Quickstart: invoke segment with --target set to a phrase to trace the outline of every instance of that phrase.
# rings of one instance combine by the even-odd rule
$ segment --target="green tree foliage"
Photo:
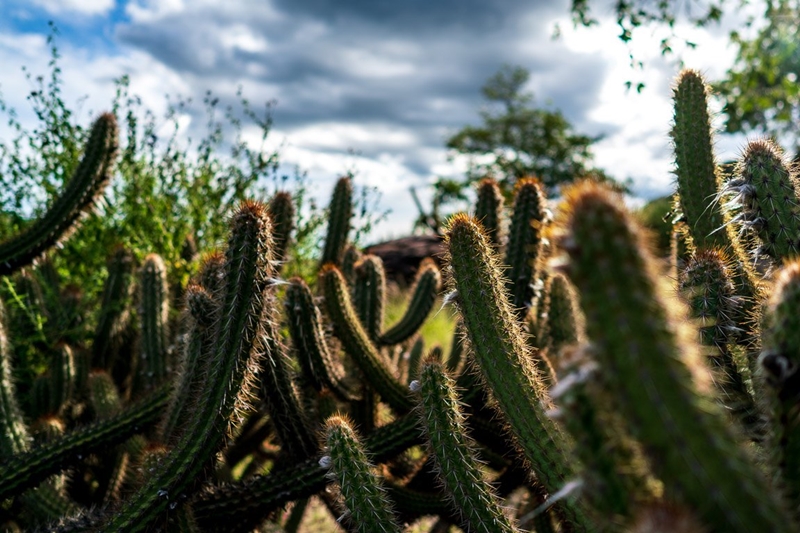
[[[767,0],[763,25],[752,39],[746,38],[738,32],[731,32],[732,43],[738,48],[736,60],[733,66],[715,87],[724,101],[725,128],[728,133],[745,132],[757,132],[776,137],[786,146],[800,147],[800,137],[797,132],[797,125],[800,120],[800,86],[797,81],[800,74],[800,44],[797,37],[800,32],[800,3],[796,0]]]
[[[479,112],[483,122],[480,126],[466,126],[447,140],[446,146],[457,153],[469,156],[470,162],[467,179],[471,182],[487,175],[496,175],[504,189],[509,190],[519,177],[536,176],[551,191],[561,184],[589,174],[603,175],[601,171],[591,166],[592,153],[590,148],[599,138],[576,133],[569,122],[560,111],[533,107],[533,95],[523,90],[531,75],[524,67],[505,65],[487,81],[481,91],[491,108]]]

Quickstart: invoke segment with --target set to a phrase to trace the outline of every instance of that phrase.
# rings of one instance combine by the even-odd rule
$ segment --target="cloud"
[[[671,190],[671,152],[668,134],[671,117],[669,85],[678,68],[658,55],[658,33],[636,35],[648,68],[641,77],[648,85],[642,95],[624,92],[623,81],[640,75],[627,66],[628,49],[619,41],[613,17],[599,10],[601,28],[572,30],[568,2],[449,0],[436,1],[344,0],[337,2],[318,0],[225,0],[131,0],[116,6],[117,17],[105,32],[111,44],[106,51],[82,49],[80,38],[70,37],[62,66],[73,93],[109,94],[113,78],[129,72],[133,91],[158,112],[165,107],[164,93],[202,100],[207,90],[212,90],[221,108],[239,103],[238,89],[255,104],[276,99],[271,144],[280,146],[283,164],[307,170],[321,199],[327,202],[327,189],[342,172],[356,171],[358,181],[385,189],[384,204],[396,210],[392,219],[408,226],[415,213],[406,190],[410,184],[428,184],[438,175],[458,176],[464,161],[448,161],[445,140],[463,126],[480,123],[479,111],[485,106],[479,87],[504,64],[522,65],[532,73],[526,89],[535,95],[535,105],[561,110],[579,133],[605,136],[594,148],[597,164],[617,178],[633,177],[635,194],[651,197]],[[737,22],[725,19],[723,27],[709,31],[681,27],[677,29],[701,44],[697,53],[687,51],[690,66],[707,70],[716,78],[732,58],[725,32]],[[47,52],[40,37],[14,33],[0,42],[0,62],[43,64]],[[205,120],[197,107],[186,112],[187,134],[196,137]],[[35,52],[13,42],[39,38]],[[555,23],[563,29],[561,40],[550,39]],[[726,138],[717,147],[727,155],[732,143]],[[62,7],[79,0],[62,0]],[[56,6],[56,0],[38,0]],[[3,89],[9,86],[4,74]]]
[[[115,0],[30,0],[30,4],[44,9],[47,13],[55,15],[75,14],[93,16],[105,15],[115,7]]]

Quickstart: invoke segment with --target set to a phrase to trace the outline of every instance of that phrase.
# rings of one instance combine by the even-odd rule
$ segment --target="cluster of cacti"
[[[518,180],[512,208],[506,208],[495,180],[480,182],[475,213],[454,215],[445,234],[445,291],[435,261],[422,262],[404,316],[389,328],[384,322],[388,285],[381,260],[347,243],[352,214],[352,187],[348,178],[338,181],[329,210],[330,222],[317,280],[280,279],[294,222],[291,196],[280,192],[267,204],[246,201],[231,218],[227,248],[207,255],[190,284],[170,293],[164,261],[149,254],[135,275],[133,255],[121,248],[113,252],[92,343],[86,344],[0,310],[0,517],[4,528],[57,531],[298,531],[310,499],[316,496],[346,531],[400,531],[424,517],[435,516],[431,532],[456,527],[469,532],[538,531],[734,532],[800,531],[800,276],[797,178],[772,142],[750,143],[733,178],[723,181],[714,163],[704,81],[686,70],[675,87],[676,210],[687,254],[656,258],[641,227],[616,194],[594,181],[581,181],[565,190],[555,221],[536,178]],[[0,247],[0,273],[13,277],[14,295],[56,321],[78,320],[67,291],[57,291],[57,310],[42,294],[58,284],[46,263],[24,269],[72,229],[110,174],[117,140],[113,117],[105,114],[97,123],[81,166],[63,195],[27,232]],[[47,367],[18,388],[8,334],[36,336]],[[452,349],[426,348],[419,332],[441,295],[441,312],[457,312],[458,324]],[[170,315],[171,294],[180,294],[181,311]]]

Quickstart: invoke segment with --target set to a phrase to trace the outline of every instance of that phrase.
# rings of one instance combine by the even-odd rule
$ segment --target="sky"
[[[670,87],[680,67],[659,55],[658,44],[664,32],[643,29],[635,34],[637,57],[646,63],[643,72],[630,69],[627,48],[618,40],[610,2],[590,2],[602,24],[590,29],[572,27],[568,1],[494,0],[336,0],[0,0],[0,92],[8,105],[15,108],[23,125],[32,126],[35,120],[25,96],[34,88],[21,67],[36,75],[47,73],[49,20],[57,24],[65,100],[79,108],[85,123],[110,105],[114,92],[114,80],[127,73],[131,88],[157,116],[167,108],[166,96],[192,98],[197,104],[180,118],[184,135],[198,137],[203,125],[202,98],[210,89],[223,105],[236,104],[238,87],[254,105],[274,100],[270,148],[278,149],[283,166],[307,172],[312,192],[324,205],[338,176],[353,171],[357,185],[377,188],[381,192],[379,208],[392,211],[369,238],[372,242],[408,233],[417,213],[408,188],[414,185],[425,200],[436,176],[462,176],[466,163],[445,150],[445,140],[465,125],[478,125],[484,104],[479,88],[504,64],[523,66],[532,73],[527,87],[537,106],[560,110],[579,133],[604,136],[594,147],[595,164],[617,179],[632,179],[633,204],[669,193],[673,182],[669,131],[671,118]],[[681,52],[687,67],[698,69],[710,80],[720,79],[736,55],[727,38],[729,28],[740,26],[747,12],[727,14],[721,25],[702,30],[679,25],[678,32],[698,43],[697,49]],[[730,159],[738,156],[745,138],[724,136],[717,139],[717,158]],[[625,80],[644,81],[642,93],[625,90]],[[258,141],[257,127],[245,126],[246,138]],[[0,116],[0,136],[10,134]],[[555,27],[560,27],[560,38],[553,39]]]

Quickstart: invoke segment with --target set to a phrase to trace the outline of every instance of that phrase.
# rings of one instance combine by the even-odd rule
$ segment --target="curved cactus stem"
[[[343,401],[354,401],[361,398],[361,391],[355,390],[353,385],[349,384],[342,364],[332,356],[325,339],[320,312],[313,300],[313,295],[306,282],[298,277],[290,279],[290,284],[286,291],[285,304],[289,331],[300,366],[307,379],[318,392],[326,387]]]
[[[9,456],[0,466],[0,500],[5,499],[25,488],[35,486],[49,476],[60,471],[91,453],[102,450],[124,441],[157,421],[167,403],[169,391],[168,387],[161,387],[144,400],[109,419],[68,433],[62,437],[26,451]]]
[[[232,415],[241,408],[246,397],[262,344],[262,318],[269,313],[264,309],[271,301],[268,292],[272,280],[270,223],[264,205],[254,202],[244,202],[232,218],[230,235],[226,253],[225,286],[221,307],[221,318],[214,355],[203,373],[207,378],[200,397],[196,399],[195,415],[190,426],[182,434],[159,470],[115,513],[110,516],[101,527],[107,531],[145,532],[156,520],[161,519],[179,505],[204,476],[200,475],[209,465],[224,441]]]
[[[433,308],[438,293],[440,289],[441,277],[435,262],[427,257],[420,265],[413,290],[411,300],[406,311],[400,320],[388,330],[379,336],[379,344],[384,345],[393,345],[402,343],[418,332]]]
[[[509,431],[514,437],[539,479],[551,494],[556,493],[575,475],[568,443],[545,411],[550,403],[543,385],[532,364],[530,351],[512,307],[498,260],[479,225],[471,217],[457,215],[451,219],[446,235],[448,246],[448,262],[452,268],[452,289],[458,290],[458,301],[474,357],[486,386],[496,401],[509,425]],[[591,528],[586,515],[574,502],[567,500],[564,507],[574,527],[582,530]]]
[[[329,468],[328,476],[340,489],[347,511],[346,516],[339,518],[346,520],[352,529],[360,533],[396,532],[400,533],[401,529],[396,522],[390,503],[381,482],[374,473],[362,445],[348,421],[341,417],[333,416],[326,421],[326,441],[327,455],[320,459],[320,465]]]
[[[685,310],[679,301],[668,299],[669,290],[655,260],[648,250],[641,230],[622,206],[622,200],[597,183],[584,182],[567,191],[566,231],[560,245],[569,255],[568,273],[578,289],[586,319],[587,335],[592,343],[605,388],[615,394],[615,402],[635,436],[647,451],[655,474],[664,482],[666,497],[676,494],[696,510],[703,521],[714,529],[736,532],[763,530],[790,531],[795,529],[790,516],[770,488],[750,457],[731,434],[728,422],[712,400],[711,377],[699,357],[697,344],[686,329]]]
[[[237,483],[217,487],[199,494],[193,503],[196,518],[204,531],[216,531],[228,533],[252,531],[267,515],[289,502],[313,495],[324,489],[328,481],[326,477],[327,470],[320,466],[317,459],[310,459],[289,468],[262,476],[255,476]],[[411,447],[423,443],[417,415],[407,414],[390,423],[375,429],[365,440],[364,445],[375,463],[382,463],[396,456]]]
[[[316,455],[318,451],[318,440],[312,429],[312,425],[307,414],[302,408],[297,390],[295,386],[293,373],[290,368],[290,362],[281,343],[277,326],[273,319],[264,322],[265,333],[262,347],[263,353],[259,366],[259,378],[261,385],[261,397],[265,399],[270,418],[275,428],[283,452],[295,463]]]
[[[399,414],[405,413],[413,407],[413,403],[406,388],[389,370],[390,362],[377,351],[357,317],[352,305],[344,278],[339,270],[333,264],[326,264],[319,274],[319,282],[324,295],[326,308],[336,328],[336,334],[340,338],[345,349],[353,358],[370,383],[387,403]]]
[[[330,204],[328,217],[329,223],[321,261],[321,265],[332,263],[339,266],[342,262],[349,233],[353,209],[353,186],[349,177],[341,177],[336,184]]]
[[[491,533],[518,531],[503,513],[496,496],[484,479],[475,457],[475,443],[467,435],[464,416],[459,405],[459,399],[454,388],[454,382],[444,372],[439,363],[428,361],[422,368],[419,380],[412,383],[411,388],[418,392],[420,400],[420,420],[428,439],[428,446],[437,464],[436,471],[452,504],[460,515],[467,531]]]
[[[46,212],[18,235],[0,244],[0,276],[7,275],[31,263],[51,247],[64,240],[75,227],[81,215],[90,209],[110,179],[118,145],[116,120],[113,114],[105,113],[99,117],[93,125],[83,158],[61,194],[52,204]]]

